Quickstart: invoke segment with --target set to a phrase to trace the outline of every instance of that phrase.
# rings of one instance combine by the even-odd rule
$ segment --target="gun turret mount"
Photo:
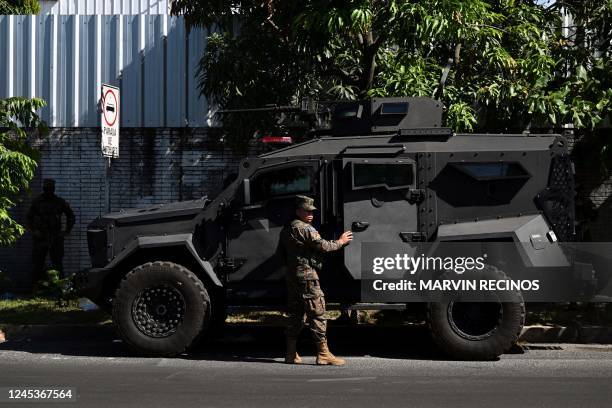
[[[311,136],[344,136],[399,133],[404,129],[441,128],[442,124],[443,103],[437,100],[425,97],[386,97],[354,101],[333,101],[317,102],[306,98],[302,101],[301,106],[280,106],[272,105],[261,108],[220,110],[218,114],[263,114],[272,113],[278,116],[277,126],[291,129],[299,128],[306,129]]]

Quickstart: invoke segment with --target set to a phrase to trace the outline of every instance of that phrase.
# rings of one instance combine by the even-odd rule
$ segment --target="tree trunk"
[[[362,64],[363,71],[360,83],[359,95],[362,97],[366,96],[368,91],[372,88],[376,66],[375,58],[379,45],[378,41],[375,42],[371,31],[368,31],[364,37],[365,41],[363,53]]]

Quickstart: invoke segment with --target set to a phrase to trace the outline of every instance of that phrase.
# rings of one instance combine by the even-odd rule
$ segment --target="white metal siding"
[[[106,15],[120,14],[129,15],[137,15],[141,14],[150,15],[169,15],[168,0],[57,0],[55,1],[40,1],[41,9],[41,15],[93,15],[97,14]]]
[[[0,97],[19,96],[36,96],[45,99],[49,105],[40,112],[51,127],[99,127],[97,104],[102,82],[121,87],[121,126],[134,127],[207,127],[208,103],[200,97],[196,84],[197,63],[206,47],[206,32],[201,29],[192,29],[188,35],[183,17],[171,17],[166,15],[50,15],[33,16],[0,16]]]

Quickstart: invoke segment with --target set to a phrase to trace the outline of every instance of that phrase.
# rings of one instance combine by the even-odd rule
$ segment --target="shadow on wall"
[[[113,212],[122,208],[145,207],[153,204],[199,198],[203,195],[215,196],[222,188],[224,179],[236,172],[240,158],[235,156],[227,149],[210,150],[207,143],[185,145],[186,136],[203,140],[208,137],[206,129],[193,129],[188,132],[184,129],[126,129],[123,133],[119,158],[113,160],[110,175],[110,207]],[[107,212],[105,162],[100,153],[99,130],[94,128],[55,128],[46,139],[33,142],[41,151],[41,161],[35,178],[31,184],[32,196],[25,195],[23,200],[12,212],[19,223],[23,223],[32,198],[41,193],[42,178],[53,178],[57,181],[56,194],[70,203],[77,219],[72,233],[65,241],[64,267],[67,274],[89,267],[89,261],[85,228],[95,218]],[[0,269],[9,275],[17,291],[22,291],[30,287],[31,265],[31,236],[28,232],[10,248],[0,248]]]

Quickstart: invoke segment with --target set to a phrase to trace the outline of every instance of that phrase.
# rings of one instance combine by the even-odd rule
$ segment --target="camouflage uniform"
[[[32,254],[33,270],[33,279],[35,283],[45,278],[45,263],[47,252],[49,252],[53,268],[59,271],[63,271],[64,240],[64,236],[69,234],[75,222],[75,217],[72,210],[66,201],[54,194],[54,182],[50,179],[45,179],[44,184],[45,192],[33,200],[27,215],[27,220],[28,228],[32,234],[33,238],[33,250]],[[62,215],[66,215],[66,231],[62,231]]]
[[[316,343],[326,341],[326,321],[323,316],[325,312],[325,304],[324,295],[320,287],[317,271],[321,269],[321,253],[339,250],[343,245],[335,241],[328,241],[321,238],[319,234],[313,226],[297,219],[281,231],[279,246],[280,257],[286,262],[287,269],[288,309],[289,319],[287,327],[287,338],[297,338],[304,325],[304,317]]]

